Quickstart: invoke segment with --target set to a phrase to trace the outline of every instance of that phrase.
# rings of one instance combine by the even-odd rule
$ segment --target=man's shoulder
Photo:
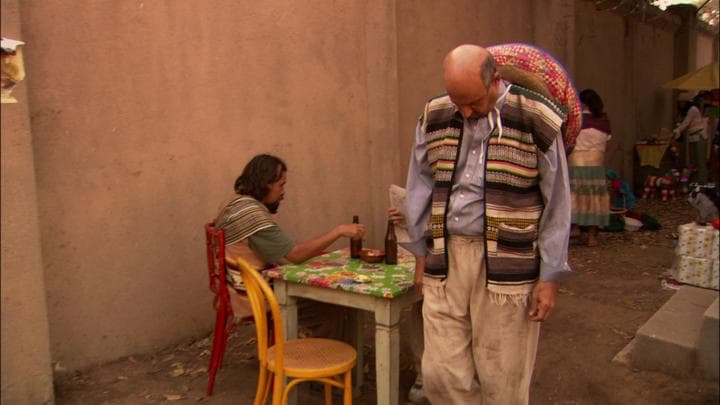
[[[428,99],[426,103],[426,111],[428,108],[433,109],[448,108],[453,108],[454,106],[448,94],[445,92],[434,96]]]
[[[238,196],[229,202],[221,212],[216,221],[216,225],[225,232],[226,243],[229,244],[245,239],[259,231],[277,226],[268,209],[262,203],[251,197],[247,196]]]
[[[239,195],[230,200],[226,205],[226,207],[239,208],[241,209],[247,207],[256,207],[261,210],[269,212],[265,206],[261,202],[250,196],[244,195]]]
[[[426,103],[423,112],[419,119],[423,128],[426,129],[428,122],[444,122],[451,119],[457,110],[457,108],[447,93],[443,93],[430,98]]]
[[[274,222],[272,215],[264,204],[250,196],[240,195],[230,200],[221,211],[219,219],[224,219],[224,222],[265,221]]]

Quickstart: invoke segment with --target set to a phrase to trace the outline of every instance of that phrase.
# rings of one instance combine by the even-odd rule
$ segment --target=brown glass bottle
[[[351,258],[360,258],[360,253],[362,249],[362,238],[351,238],[350,243],[350,254]],[[359,216],[355,215],[353,217],[353,224],[359,224]]]
[[[387,229],[385,239],[385,264],[397,264],[397,240],[396,235],[394,229],[394,224],[392,220],[388,220]]]

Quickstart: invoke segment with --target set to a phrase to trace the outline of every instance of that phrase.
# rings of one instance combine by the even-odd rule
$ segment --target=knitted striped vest
[[[560,132],[565,114],[561,108],[543,96],[513,84],[506,96],[500,115],[503,132],[501,137],[498,128],[494,128],[488,140],[485,167],[485,219],[486,261],[488,289],[500,295],[501,302],[507,298],[525,300],[539,275],[539,258],[537,246],[538,226],[544,206],[539,186],[538,157],[548,149]],[[428,161],[434,180],[431,213],[427,232],[428,251],[424,273],[431,277],[445,279],[448,271],[447,242],[448,236],[446,231],[447,209],[454,180],[458,152],[463,136],[463,118],[448,96],[444,95],[429,100],[422,118],[426,136]]]

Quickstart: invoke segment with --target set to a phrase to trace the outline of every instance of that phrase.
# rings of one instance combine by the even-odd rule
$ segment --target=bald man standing
[[[547,319],[554,307],[558,279],[569,273],[567,255],[571,215],[571,203],[567,164],[560,130],[565,116],[560,107],[546,97],[499,78],[492,55],[486,49],[473,45],[462,45],[451,51],[444,60],[444,81],[447,94],[429,100],[417,125],[407,182],[407,219],[411,240],[405,247],[416,255],[415,286],[424,296],[423,312],[425,349],[422,364],[425,394],[433,404],[527,404],[541,322]]]

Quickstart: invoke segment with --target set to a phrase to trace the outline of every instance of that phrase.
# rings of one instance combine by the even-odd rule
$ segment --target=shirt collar
[[[507,92],[507,88],[509,85],[509,83],[502,79],[499,81],[498,90],[499,97],[496,103],[496,107],[499,111],[503,108],[505,101]]]

